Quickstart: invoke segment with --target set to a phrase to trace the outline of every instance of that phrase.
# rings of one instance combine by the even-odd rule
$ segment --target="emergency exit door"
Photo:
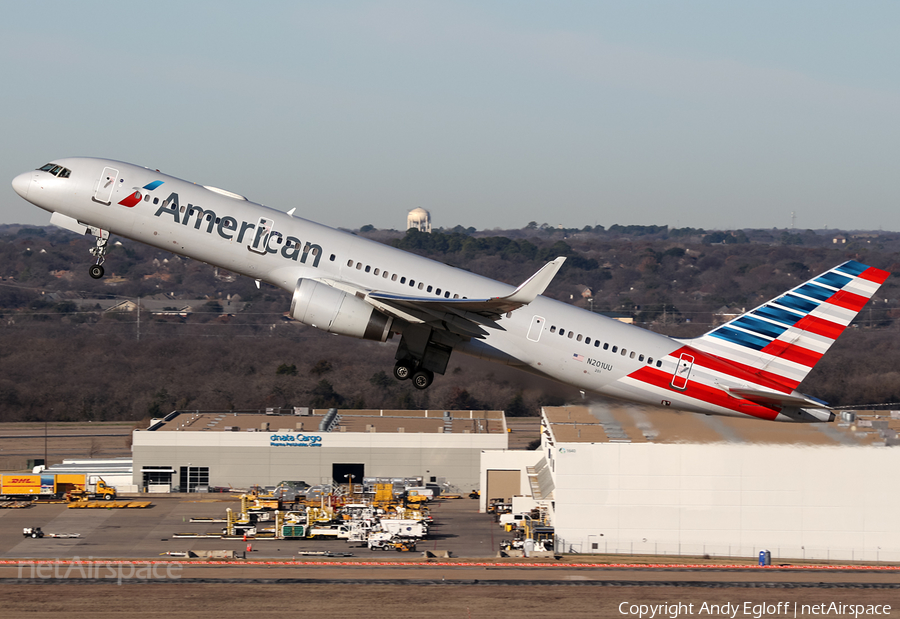
[[[682,390],[686,389],[689,379],[694,361],[694,357],[686,353],[682,353],[675,371],[672,378],[671,385],[674,389]]]

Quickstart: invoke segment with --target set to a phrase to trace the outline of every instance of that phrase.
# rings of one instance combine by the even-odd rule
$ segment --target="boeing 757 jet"
[[[640,403],[691,412],[784,421],[831,421],[835,415],[825,403],[797,391],[799,384],[887,278],[887,272],[850,260],[695,339],[670,338],[541,296],[566,259],[557,257],[516,288],[295,216],[295,207],[286,213],[251,202],[231,191],[196,184],[143,167],[103,158],[62,158],[16,177],[11,185],[22,198],[51,213],[50,222],[77,233],[95,236],[90,276],[100,279],[111,233],[232,271],[293,293],[289,314],[296,320],[328,332],[383,342],[399,335],[394,376],[424,390],[446,369],[452,353],[458,352],[509,365],[592,392]]]

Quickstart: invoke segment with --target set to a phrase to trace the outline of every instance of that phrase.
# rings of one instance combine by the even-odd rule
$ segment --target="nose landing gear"
[[[103,277],[104,273],[103,263],[105,262],[105,255],[108,249],[109,231],[103,230],[92,227],[88,229],[96,239],[96,244],[89,251],[96,259],[95,264],[90,267],[89,272],[90,276],[95,279],[99,279]]]

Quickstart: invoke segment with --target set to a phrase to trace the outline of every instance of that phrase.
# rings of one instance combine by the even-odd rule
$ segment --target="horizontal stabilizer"
[[[760,390],[730,387],[727,391],[732,395],[764,405],[772,405],[788,407],[801,407],[830,408],[824,403],[801,395],[797,396],[782,393]]]

